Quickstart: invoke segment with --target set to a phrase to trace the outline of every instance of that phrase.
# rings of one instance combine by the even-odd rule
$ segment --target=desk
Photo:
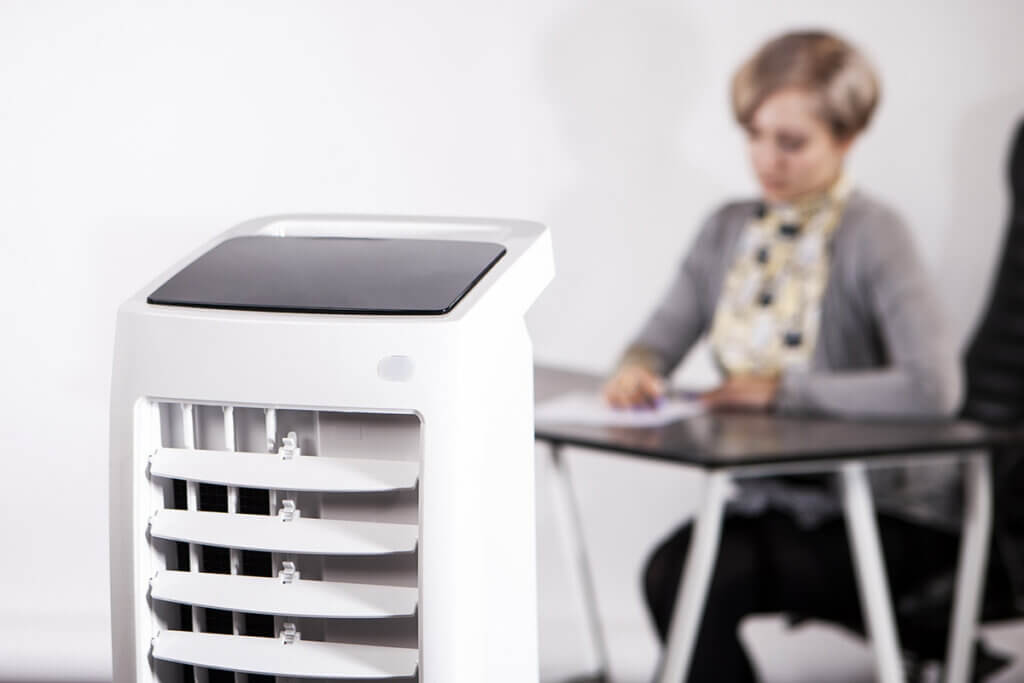
[[[904,681],[899,643],[866,468],[929,462],[953,457],[965,463],[964,519],[945,680],[954,683],[966,681],[971,668],[991,526],[992,502],[988,450],[1014,441],[1012,433],[965,421],[846,421],[749,413],[717,413],[685,419],[663,427],[635,429],[555,424],[536,424],[536,439],[550,444],[557,485],[561,491],[566,538],[575,552],[590,628],[603,673],[607,671],[607,657],[595,603],[596,598],[579,523],[578,509],[561,452],[566,445],[670,461],[697,468],[705,479],[705,496],[698,510],[661,667],[660,683],[679,683],[685,680],[715,563],[728,493],[733,479],[793,473],[830,472],[838,473],[844,513],[851,541],[863,613],[875,656],[876,678],[884,683]],[[599,391],[602,377],[540,366],[535,370],[535,395],[538,402],[569,391]]]

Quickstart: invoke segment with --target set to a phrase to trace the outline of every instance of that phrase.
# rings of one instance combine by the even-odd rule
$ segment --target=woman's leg
[[[688,678],[691,683],[710,681],[726,681],[742,683],[756,679],[738,635],[738,624],[749,613],[766,609],[758,576],[758,544],[756,540],[758,519],[729,516],[724,523],[720,549],[707,599]],[[656,549],[647,565],[644,578],[646,598],[661,640],[665,641],[689,544],[692,526],[687,524],[678,529]]]
[[[694,655],[689,681],[753,681],[755,675],[737,634],[740,621],[749,614],[783,612],[835,622],[863,634],[858,588],[843,519],[836,519],[808,529],[797,524],[790,516],[775,511],[756,517],[728,516],[723,527],[722,541]],[[956,535],[882,515],[879,525],[888,578],[895,599],[925,582],[931,576],[955,566],[958,544]],[[647,601],[661,640],[665,640],[689,543],[691,526],[683,525],[655,550],[647,566],[644,579]]]
[[[783,515],[766,519],[766,534],[776,540],[776,545],[765,557],[766,582],[776,596],[781,610],[802,616],[834,622],[863,635],[864,625],[850,544],[843,519],[832,520],[808,530],[801,529]],[[959,537],[954,533],[880,514],[877,520],[887,575],[902,646],[924,655],[941,658],[945,646],[950,604],[946,595],[937,606],[939,618],[926,629],[910,620],[898,608],[908,597],[927,590],[936,577],[951,576],[958,559]]]

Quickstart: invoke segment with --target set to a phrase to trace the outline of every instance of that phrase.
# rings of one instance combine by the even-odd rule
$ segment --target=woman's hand
[[[736,408],[752,410],[765,410],[773,405],[778,391],[779,381],[778,377],[765,377],[753,375],[742,375],[729,378],[719,387],[702,395],[701,400],[711,409],[726,408]]]
[[[604,386],[603,393],[606,401],[615,408],[628,408],[642,406],[651,406],[657,403],[665,394],[665,384],[663,379],[644,366],[637,364],[627,364],[620,368],[615,374]]]

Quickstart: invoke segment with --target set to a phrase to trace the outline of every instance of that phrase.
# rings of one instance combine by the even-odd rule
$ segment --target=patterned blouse
[[[850,190],[849,183],[842,177],[826,191],[794,204],[762,205],[741,236],[735,259],[727,273],[711,327],[710,342],[716,359],[725,375],[750,374],[776,377],[785,369],[808,366],[813,353],[820,328],[821,302],[829,277],[832,236],[840,221]]]

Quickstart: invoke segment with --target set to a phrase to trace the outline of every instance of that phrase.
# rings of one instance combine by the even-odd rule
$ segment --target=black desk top
[[[898,454],[929,453],[984,449],[1020,440],[1013,432],[960,420],[889,420],[855,421],[736,412],[732,413],[711,413],[682,420],[658,428],[630,428],[538,423],[535,428],[536,439],[554,443],[592,448],[701,466],[709,469],[730,466],[787,463],[826,458],[865,458]],[[598,391],[604,380],[593,375],[539,366],[535,370],[535,393],[537,402],[571,391]]]

